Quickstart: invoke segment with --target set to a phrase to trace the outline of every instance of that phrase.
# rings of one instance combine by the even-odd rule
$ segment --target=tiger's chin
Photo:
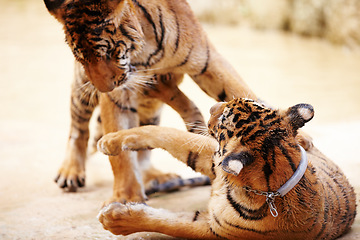
[[[104,78],[96,79],[90,78],[90,81],[95,88],[99,91],[103,93],[110,92],[119,87],[123,86],[128,82],[129,78],[128,74],[123,76],[118,77],[114,77],[108,80],[104,81]]]
[[[114,90],[114,89],[123,85],[127,82],[130,77],[131,73],[130,67],[125,70],[118,69],[113,67],[112,64],[108,64],[100,62],[96,64],[87,66],[87,65],[84,66],[85,72],[88,79],[97,90],[103,93],[110,92]]]

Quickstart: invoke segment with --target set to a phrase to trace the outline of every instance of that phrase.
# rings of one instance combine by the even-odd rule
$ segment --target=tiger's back
[[[353,223],[356,215],[356,195],[353,188],[345,176],[342,170],[333,162],[326,157],[317,149],[314,147],[308,151],[309,160],[313,167],[311,170],[316,172],[317,177],[322,184],[318,188],[318,194],[323,197],[323,211],[318,213],[318,218],[319,222],[315,223],[321,228],[314,238],[318,239],[333,239],[342,235],[348,231]]]

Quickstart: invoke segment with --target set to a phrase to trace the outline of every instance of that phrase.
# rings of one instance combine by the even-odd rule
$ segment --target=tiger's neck
[[[255,205],[260,205],[264,203],[265,199],[265,192],[275,192],[287,182],[292,177],[299,166],[301,159],[301,152],[299,148],[295,148],[290,150],[283,150],[279,152],[275,151],[271,154],[269,154],[265,160],[263,156],[261,161],[254,160],[253,166],[244,167],[238,176],[227,175],[228,184],[232,186],[235,192],[247,200],[257,204]],[[262,161],[262,165],[258,164]]]

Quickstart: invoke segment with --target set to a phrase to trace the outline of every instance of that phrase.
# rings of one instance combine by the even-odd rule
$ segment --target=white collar
[[[270,211],[273,217],[277,217],[278,213],[276,207],[274,203],[275,199],[276,196],[280,196],[282,197],[286,194],[292,189],[296,186],[303,176],[306,170],[308,163],[307,155],[305,150],[299,145],[298,145],[300,149],[301,153],[301,159],[299,164],[298,167],[295,172],[287,182],[283,185],[275,192],[265,192],[251,189],[250,187],[244,187],[245,190],[260,195],[266,196],[266,202],[268,203]]]
[[[295,187],[295,186],[300,180],[303,176],[306,170],[308,163],[306,151],[299,145],[301,152],[301,159],[297,169],[290,179],[282,186],[276,191],[281,194],[279,195],[282,197],[286,194],[293,188]]]

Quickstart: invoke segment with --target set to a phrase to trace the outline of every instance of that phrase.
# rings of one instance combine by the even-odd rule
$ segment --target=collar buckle
[[[243,188],[245,191],[252,192],[255,194],[264,196],[266,197],[266,201],[269,206],[270,212],[273,217],[277,217],[278,216],[278,212],[274,202],[275,201],[275,197],[280,196],[282,197],[290,191],[300,180],[303,176],[306,170],[308,162],[306,152],[300,145],[298,145],[300,149],[301,155],[301,159],[299,165],[297,169],[291,178],[282,186],[275,192],[265,192],[252,189],[250,186],[244,186]]]
[[[281,194],[277,192],[273,193],[275,192],[268,192],[266,195],[266,202],[267,202],[269,206],[270,212],[271,213],[273,217],[277,217],[278,215],[277,209],[276,206],[274,202],[275,201],[275,197],[280,195]]]

